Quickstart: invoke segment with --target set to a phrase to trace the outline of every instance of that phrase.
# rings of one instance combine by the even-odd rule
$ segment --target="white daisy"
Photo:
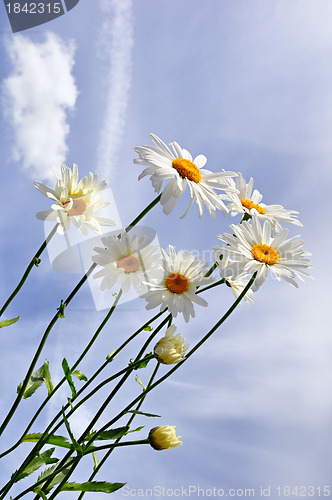
[[[140,297],[147,299],[146,309],[151,309],[160,305],[160,312],[168,307],[168,309],[175,318],[178,313],[182,313],[186,322],[189,322],[190,316],[195,317],[193,302],[203,306],[207,306],[207,302],[203,298],[196,294],[196,287],[210,283],[215,280],[211,277],[204,277],[205,270],[208,264],[202,264],[200,258],[195,258],[193,254],[189,252],[186,255],[181,249],[177,254],[174,248],[170,244],[168,248],[169,256],[162,248],[164,274],[161,280],[148,283],[150,291]]]
[[[246,214],[249,216],[256,215],[259,219],[270,221],[273,232],[275,231],[279,232],[282,228],[281,224],[287,223],[302,226],[302,225],[298,219],[296,219],[298,212],[284,209],[281,205],[267,205],[261,202],[263,196],[256,188],[253,192],[253,178],[251,178],[247,184],[240,173],[238,173],[234,181],[233,179],[229,178],[228,182],[230,186],[237,189],[239,193],[227,193],[227,199],[231,201],[227,206],[227,208],[233,217],[238,214]]]
[[[157,343],[154,348],[154,353],[159,362],[165,364],[174,364],[179,362],[185,359],[185,355],[188,348],[190,344],[185,344],[185,338],[178,334],[174,335],[176,330],[176,325],[171,325],[166,331],[165,336],[160,339]]]
[[[224,279],[227,286],[230,287],[235,297],[238,297],[242,292],[248,283],[250,281],[245,279],[239,278],[233,279],[233,274],[232,265],[230,261],[227,257],[219,258],[219,252],[215,252],[216,263],[220,271],[220,278]],[[253,305],[254,301],[254,292],[250,288],[245,295],[244,299],[248,304]]]
[[[306,252],[301,248],[303,243],[297,236],[286,240],[288,233],[288,229],[282,229],[274,238],[272,235],[270,221],[264,221],[263,229],[258,219],[255,215],[252,219],[252,225],[245,221],[238,225],[231,225],[230,227],[234,235],[228,234],[219,235],[218,238],[228,246],[218,246],[214,247],[214,252],[221,254],[230,260],[228,265],[231,266],[233,276],[237,279],[250,275],[257,271],[257,275],[251,290],[256,291],[266,279],[269,268],[277,280],[284,279],[296,287],[299,286],[295,280],[297,278],[303,281],[302,275],[308,275],[302,268],[311,268],[309,259],[310,253]]]
[[[203,168],[207,162],[207,158],[202,154],[193,159],[189,151],[180,147],[176,142],[171,143],[173,153],[163,141],[154,134],[149,134],[155,146],[143,146],[134,148],[139,157],[134,159],[134,163],[149,166],[139,176],[139,180],[149,174],[153,186],[156,192],[159,193],[164,180],[170,179],[162,193],[160,202],[163,206],[163,212],[168,215],[174,208],[178,200],[188,185],[190,192],[191,200],[188,208],[183,217],[188,213],[194,201],[198,204],[200,218],[203,214],[203,209],[205,205],[213,219],[214,218],[216,209],[227,211],[226,207],[222,200],[223,196],[216,193],[214,189],[224,190],[232,192],[237,192],[225,181],[233,176],[237,176],[234,172],[226,171],[214,173]]]
[[[61,167],[61,176],[55,171],[57,178],[55,189],[53,189],[41,182],[35,180],[34,185],[43,195],[56,202],[52,205],[50,210],[41,211],[36,214],[36,217],[41,220],[53,220],[59,222],[58,233],[63,234],[69,230],[71,221],[85,236],[88,232],[87,228],[94,229],[98,234],[102,233],[100,226],[112,226],[116,225],[116,221],[102,217],[91,215],[96,211],[103,208],[109,204],[109,202],[100,202],[100,192],[105,189],[107,185],[105,181],[98,183],[98,178],[97,174],[89,173],[89,177],[84,176],[78,183],[78,169],[75,163],[72,170],[63,164]]]
[[[160,278],[163,274],[161,262],[161,257],[157,245],[152,245],[145,235],[139,238],[136,234],[132,238],[123,230],[119,236],[113,235],[101,238],[104,248],[97,247],[93,249],[98,253],[92,256],[92,260],[104,268],[93,275],[95,279],[102,277],[100,288],[103,290],[112,288],[117,283],[119,283],[124,293],[128,292],[132,284],[137,292],[147,289],[143,282],[156,278]]]

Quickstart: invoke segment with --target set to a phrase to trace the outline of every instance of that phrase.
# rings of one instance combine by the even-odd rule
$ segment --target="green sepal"
[[[25,469],[22,472],[16,479],[15,482],[17,482],[33,473],[41,467],[46,464],[46,465],[58,462],[58,458],[51,458],[52,455],[55,449],[56,448],[51,448],[40,454],[32,459]]]
[[[49,368],[49,361],[45,360],[44,364],[36,371],[32,374],[29,380],[26,388],[24,392],[22,398],[26,399],[32,396],[37,389],[45,382],[45,384],[48,390],[49,395],[53,390],[53,385],[51,379]],[[17,393],[20,393],[23,383],[21,382],[17,388]]]
[[[120,483],[98,482],[87,482],[83,483],[66,483],[61,487],[61,491],[74,491],[91,492],[95,492],[112,493],[123,487],[127,483]]]
[[[20,318],[20,316],[18,316],[18,317],[7,320],[0,321],[0,328],[7,327],[5,326],[10,326],[12,324],[17,322]]]

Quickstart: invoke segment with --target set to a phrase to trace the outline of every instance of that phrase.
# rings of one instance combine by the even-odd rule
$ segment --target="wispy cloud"
[[[72,41],[65,43],[58,35],[47,33],[44,43],[35,43],[28,37],[17,35],[5,40],[5,46],[13,67],[12,72],[3,82],[3,108],[5,116],[12,126],[15,140],[13,151],[14,159],[21,162],[24,168],[28,170],[31,176],[41,179],[52,178],[52,166],[57,167],[65,161],[67,150],[66,138],[69,132],[69,126],[67,118],[67,111],[74,109],[78,92],[72,73],[74,62],[74,45]]]
[[[108,179],[112,176],[112,171],[116,158],[117,153],[124,131],[126,116],[126,112],[131,82],[132,50],[134,41],[133,39],[132,0],[103,0],[100,5],[105,18],[101,30],[99,42],[99,52],[108,69],[107,77],[108,83],[104,122],[101,130],[98,151],[98,171],[101,176]]]

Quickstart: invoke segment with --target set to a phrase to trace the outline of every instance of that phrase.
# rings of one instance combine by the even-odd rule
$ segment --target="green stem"
[[[92,481],[103,465],[107,460],[113,451],[114,448],[110,448],[101,460],[90,476],[88,480],[88,481]],[[150,387],[153,382],[154,379],[160,366],[160,362],[157,362],[156,366],[153,372],[147,385],[147,387]],[[139,402],[136,407],[134,411],[138,411],[141,407],[145,399],[145,395]],[[126,425],[129,428],[136,415],[134,412],[129,419]],[[85,494],[85,492],[82,492],[79,496],[77,500],[81,500]],[[114,444],[118,444],[122,437],[118,437]]]
[[[212,283],[201,289],[196,290],[196,292],[194,293],[198,294],[206,291],[210,289],[220,285],[221,284],[225,283],[225,279],[224,278],[222,279]]]
[[[21,388],[12,406],[7,415],[0,428],[0,437],[3,432],[7,426],[14,414],[22,398],[31,376],[34,370],[35,366],[44,347],[48,337],[53,327],[61,315],[59,310],[54,316],[46,329],[31,363],[21,387]],[[66,307],[79,290],[83,284],[87,279],[96,266],[96,264],[93,264],[74,289],[68,297],[62,304],[63,307]]]
[[[241,301],[249,289],[252,285],[256,277],[257,272],[255,272],[244,289],[231,306],[222,317],[209,331],[189,352],[184,359],[178,363],[163,376],[159,379],[142,393],[141,395],[137,397],[128,405],[115,417],[104,425],[98,432],[98,435],[104,431],[113,424],[119,419],[149,392],[156,387],[166,379],[173,373],[194,354],[200,346],[208,340],[212,335],[224,322],[230,315]]]
[[[160,194],[132,221],[125,229],[126,232],[129,232],[153,207],[159,203],[161,196],[161,194]]]
[[[128,378],[132,370],[126,373],[118,383],[110,394],[106,399],[92,420],[83,433],[77,441],[78,443],[82,443],[87,434],[91,431],[93,427],[107,407],[115,395],[120,389]],[[169,314],[158,326],[155,330],[146,341],[134,360],[135,363],[141,358],[150,342],[157,334],[162,327],[168,322],[171,315]],[[57,495],[63,485],[71,475],[74,471],[79,462],[77,462],[63,479],[54,492],[48,499],[51,500]],[[69,459],[73,452],[71,449],[63,458],[60,464],[61,466]],[[87,448],[92,444],[95,439],[94,436],[91,440],[86,443]],[[38,499],[40,495],[37,494],[34,500]],[[98,436],[100,433],[98,430]]]
[[[22,398],[28,382],[50,333],[59,316],[58,312],[52,319],[47,328],[40,343],[24,380],[20,391],[0,428],[0,437],[7,426],[14,414]],[[93,263],[77,285],[65,301],[61,305],[61,312],[62,312],[88,278],[98,264]],[[161,195],[160,193],[125,229],[127,233],[160,201]]]
[[[204,277],[209,277],[214,271],[218,266],[217,267],[216,261],[205,274]]]
[[[53,228],[40,247],[30,262],[25,271],[20,281],[1,309],[0,312],[0,318],[4,312],[22,287],[34,266],[38,266],[39,262],[39,258],[42,253],[45,249],[47,245],[52,238],[56,232],[59,225],[58,222]]]
[[[149,444],[149,440],[147,437],[146,439],[117,443],[102,445],[98,447],[94,447],[94,449],[86,450],[83,456],[87,455],[96,451],[108,449],[113,449],[117,447],[132,446],[138,445]],[[65,464],[58,468],[51,474],[46,479],[50,481],[63,470],[79,461],[83,457],[74,457],[69,463]],[[37,486],[39,486],[46,482],[45,478],[38,481],[15,497],[14,496],[13,500],[18,500],[28,493],[35,490]]]
[[[62,425],[62,421],[52,429],[53,425],[55,425],[57,420],[61,417],[63,411],[59,411],[48,426],[41,437],[17,471],[13,474],[10,481],[1,489],[0,494],[4,495],[8,492],[18,476],[38,453],[47,441],[49,434],[54,434],[58,428]],[[144,324],[116,349],[109,358],[89,379],[77,393],[75,398],[72,398],[72,402],[76,400],[80,395],[92,382],[99,374],[117,355],[124,347],[128,344],[141,332],[166,311],[162,311],[158,313]],[[27,433],[35,419],[33,419],[21,438],[8,452],[13,450],[21,443],[24,436]],[[125,370],[135,368],[135,362],[131,366],[126,368]],[[68,409],[70,405],[68,402],[64,407],[64,411]],[[41,407],[44,407],[49,398],[48,396]],[[0,457],[1,458],[8,453],[4,452]],[[70,415],[79,407],[76,406]],[[73,365],[77,367],[77,362]],[[52,392],[53,395],[55,390],[58,386]],[[65,377],[62,381],[66,381]],[[5,496],[1,496],[2,500]],[[120,374],[123,374],[122,370]]]
[[[137,397],[122,410],[118,415],[108,422],[100,429],[94,435],[92,439],[86,443],[87,447],[92,444],[96,437],[109,428],[136,404],[142,400],[152,390],[159,385],[173,373],[196,352],[199,347],[209,339],[212,335],[224,322],[230,315],[241,301],[255,280],[257,272],[255,272],[244,289],[234,302],[232,305],[220,319],[198,343],[192,348],[186,356],[186,358],[178,363],[163,376],[144,390],[141,395]],[[73,466],[48,500],[53,500],[58,493],[60,492],[63,485],[69,478],[74,471],[78,463],[73,465]],[[94,424],[106,407],[109,401],[113,396],[108,398],[107,398],[94,419],[93,425],[89,425],[78,441],[79,443],[84,437],[91,429]],[[60,466],[70,458],[72,451],[69,451],[65,456],[60,464]],[[122,384],[121,380],[115,390],[118,391]],[[38,499],[40,495],[37,494],[34,500]]]

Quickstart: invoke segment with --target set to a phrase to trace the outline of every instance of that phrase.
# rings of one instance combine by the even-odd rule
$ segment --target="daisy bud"
[[[167,450],[175,448],[182,446],[182,442],[180,440],[182,436],[176,436],[175,430],[175,426],[166,425],[162,426],[155,427],[150,430],[148,438],[151,446],[156,450]]]
[[[172,325],[166,330],[165,336],[158,341],[154,348],[154,353],[158,361],[164,364],[174,364],[179,362],[185,359],[185,353],[189,346],[189,344],[184,344],[185,338],[178,334],[174,336],[176,326]]]

